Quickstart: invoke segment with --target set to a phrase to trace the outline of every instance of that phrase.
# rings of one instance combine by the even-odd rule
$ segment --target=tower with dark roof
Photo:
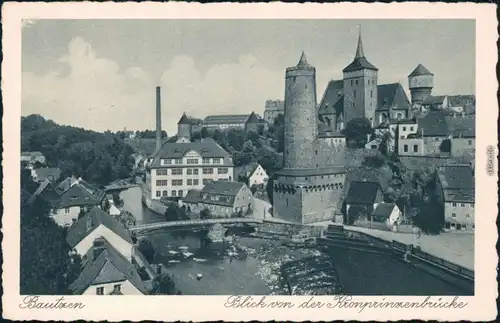
[[[318,132],[318,120],[316,98],[316,89],[315,68],[307,62],[306,56],[303,52],[297,65],[286,69],[285,84],[284,137],[283,168],[277,172],[273,187],[273,216],[289,221],[303,224],[322,221],[332,220],[337,206],[343,194],[343,187],[345,179],[345,169],[343,161],[343,147],[339,144],[341,140],[333,135],[319,139]]]
[[[286,68],[285,85],[285,102],[284,117],[285,121],[284,130],[284,168],[309,168],[315,165],[313,148],[317,135],[316,90],[315,68],[308,63],[304,52],[303,51],[297,66]]]
[[[360,30],[358,41],[357,48],[354,60],[343,70],[344,98],[344,121],[348,122],[354,118],[365,117],[374,124],[375,116],[375,112],[377,105],[377,88],[378,68],[368,61],[364,53],[362,39]]]
[[[427,98],[431,95],[432,90],[433,86],[433,77],[434,75],[421,64],[419,64],[408,77],[409,87],[411,98],[412,104],[419,104],[423,102]]]
[[[192,131],[191,126],[191,122],[190,120],[184,112],[183,114],[178,122],[178,138],[184,138],[191,139]]]

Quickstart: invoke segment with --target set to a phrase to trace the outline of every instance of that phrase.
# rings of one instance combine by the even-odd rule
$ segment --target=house
[[[266,100],[265,105],[264,115],[264,119],[267,123],[272,124],[273,124],[276,117],[281,114],[284,114],[284,100]]]
[[[256,114],[253,111],[248,118],[245,123],[245,131],[248,132],[254,132],[260,134],[262,134],[266,127],[267,127],[267,123],[261,118]]]
[[[437,199],[444,209],[445,225],[445,229],[460,230],[473,230],[475,226],[474,217],[475,192],[474,177],[473,171],[470,165],[454,165],[450,166],[441,166],[436,169],[436,195]]]
[[[429,111],[424,117],[417,120],[418,124],[419,132],[422,135],[424,144],[425,154],[435,154],[447,151],[446,146],[451,136],[447,121],[446,120],[446,113],[443,111]]]
[[[147,165],[146,174],[146,186],[150,191],[151,199],[173,198],[176,199],[184,197],[190,189],[200,189],[207,183],[214,180],[220,180],[233,181],[233,162],[231,157],[227,151],[226,151],[212,139],[206,139],[199,142],[171,143],[166,142],[153,157],[151,162]]]
[[[253,199],[253,194],[246,184],[240,182],[218,181],[213,181],[204,186],[201,191],[190,191],[182,201],[187,207],[188,212],[199,212],[207,207],[215,217],[228,217],[235,214],[244,215],[252,211]]]
[[[397,231],[397,227],[402,219],[402,213],[396,204],[392,203],[379,203],[376,207],[372,214],[372,221],[376,223],[382,223],[386,225],[386,228],[389,228],[394,231]]]
[[[246,124],[252,114],[240,114],[236,115],[211,115],[206,117],[203,121],[203,126],[209,128],[213,129],[217,128],[222,130],[227,129],[234,128],[245,129]],[[262,118],[258,115],[253,113],[258,120]]]
[[[422,107],[426,110],[440,110],[448,107],[448,96],[444,95],[438,96],[431,96],[433,95],[429,96],[421,103]]]
[[[21,152],[21,162],[25,162],[29,164],[34,164],[37,162],[39,162],[41,164],[45,164],[46,162],[46,160],[43,154],[40,152],[34,151],[36,152]]]
[[[40,183],[37,189],[33,194],[28,201],[29,204],[34,203],[35,199],[39,198],[46,202],[50,205],[53,206],[55,201],[56,202],[59,200],[60,196],[59,192],[54,184],[50,180],[46,179],[44,181]]]
[[[345,209],[345,214],[347,218],[357,215],[349,213],[351,208],[354,210],[352,212],[363,213],[364,217],[370,215],[379,203],[383,202],[383,193],[381,188],[380,183],[376,182],[362,181],[351,181],[348,192],[346,198],[344,199]]]
[[[403,139],[398,139],[398,155],[403,156],[423,156],[425,153],[425,146],[423,137],[419,135],[408,135],[408,137]]]
[[[61,174],[61,170],[58,168],[40,168],[38,169],[32,169],[31,171],[31,175],[34,182],[39,183],[43,182],[46,178],[47,179],[53,182],[57,181],[60,178]]]
[[[80,275],[69,287],[74,295],[144,295],[148,293],[147,287],[138,272],[136,267],[116,249],[108,242],[105,239],[97,238],[93,240],[88,253],[88,259]]]
[[[55,201],[51,212],[51,216],[58,225],[63,226],[70,226],[76,221],[81,210],[88,210],[96,206],[102,207],[105,195],[104,191],[80,179],[78,179],[66,190],[60,193],[59,199]],[[62,186],[63,189],[69,181]],[[58,188],[62,185],[60,184]]]
[[[240,167],[235,168],[235,175],[238,181],[243,182],[250,186],[250,187],[254,185],[261,186],[265,185],[269,178],[266,172],[260,164],[254,162],[254,163]]]
[[[75,223],[68,231],[66,239],[69,246],[73,249],[81,256],[83,261],[87,261],[89,251],[91,250],[96,239],[100,238],[104,239],[116,249],[122,256],[131,261],[133,249],[133,242],[130,233],[124,225],[116,220],[111,216],[98,207],[94,207],[84,216]]]
[[[461,156],[465,154],[475,154],[475,115],[453,114],[454,115],[445,117],[448,125],[451,136],[450,142],[451,146],[450,151],[452,156]]]

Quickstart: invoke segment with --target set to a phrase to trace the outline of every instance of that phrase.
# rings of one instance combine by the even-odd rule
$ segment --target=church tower
[[[365,58],[361,34],[360,30],[358,41],[357,48],[354,60],[343,70],[344,96],[344,122],[346,123],[355,118],[362,117],[366,117],[374,125],[375,116],[375,112],[377,105],[377,87],[378,69]]]
[[[311,168],[316,168],[316,163],[314,152],[314,147],[317,135],[316,91],[315,68],[308,63],[304,52],[303,51],[297,66],[286,68],[285,84],[284,133],[284,168],[296,169]]]
[[[409,88],[411,96],[411,103],[414,105],[418,105],[422,103],[426,98],[430,96],[432,91],[433,85],[433,74],[428,70],[421,64],[419,64],[412,73],[408,76]]]

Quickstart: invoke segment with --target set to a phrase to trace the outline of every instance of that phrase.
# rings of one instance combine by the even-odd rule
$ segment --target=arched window
[[[181,197],[183,197],[183,191],[181,190],[178,191],[178,196]]]
[[[177,191],[175,190],[173,190],[171,195],[173,196],[171,197],[176,197],[177,195]]]
[[[168,195],[168,191],[166,190],[165,190],[162,192],[162,196],[165,197],[169,196]]]

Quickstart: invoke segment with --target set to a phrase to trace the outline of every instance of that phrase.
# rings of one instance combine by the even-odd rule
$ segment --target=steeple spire
[[[298,66],[308,65],[308,63],[304,52],[303,50],[299,61],[297,65]]]
[[[360,58],[365,57],[363,49],[362,39],[361,32],[361,25],[358,25],[359,31],[358,42],[355,59],[356,59]]]

